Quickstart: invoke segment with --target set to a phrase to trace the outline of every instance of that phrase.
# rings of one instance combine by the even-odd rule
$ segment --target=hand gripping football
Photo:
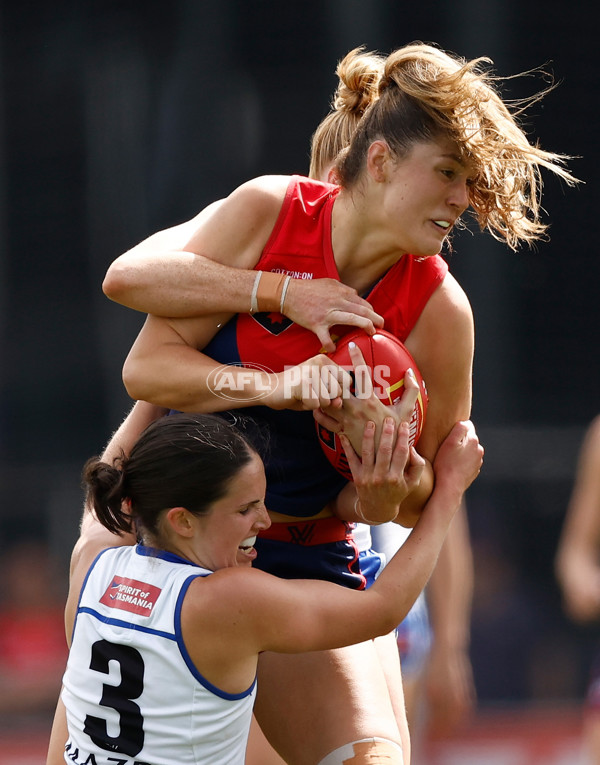
[[[422,430],[426,414],[428,398],[425,384],[413,358],[401,341],[385,330],[379,330],[371,337],[361,330],[357,330],[344,335],[337,343],[336,350],[327,354],[331,359],[353,373],[353,367],[348,348],[349,342],[354,342],[361,351],[371,375],[375,395],[387,405],[394,405],[401,397],[404,390],[404,375],[409,368],[413,369],[419,388],[419,392],[409,425],[409,439],[411,446],[417,443]],[[317,431],[322,450],[331,464],[348,480],[353,480],[346,457],[338,436],[317,423]],[[353,386],[351,393],[356,392]]]

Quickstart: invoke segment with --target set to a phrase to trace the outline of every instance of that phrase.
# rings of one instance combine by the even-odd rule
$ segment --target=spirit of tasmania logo
[[[139,581],[114,575],[106,591],[100,599],[101,603],[112,608],[128,611],[132,613],[149,616],[152,612],[155,603],[161,591],[158,587]]]

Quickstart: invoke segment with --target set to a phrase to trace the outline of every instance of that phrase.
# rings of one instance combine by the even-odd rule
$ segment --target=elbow
[[[102,283],[102,290],[105,296],[115,302],[126,305],[126,297],[129,293],[131,288],[127,277],[128,271],[117,259],[109,268]]]
[[[135,400],[141,400],[156,404],[156,389],[148,384],[149,375],[144,372],[143,365],[133,361],[128,358],[125,362],[122,373],[122,378],[124,386],[129,396]]]
[[[133,400],[144,401],[167,410],[196,411],[181,394],[177,386],[173,386],[161,371],[152,366],[138,359],[133,360],[128,358],[123,366],[122,377],[123,383],[127,393]]]
[[[405,528],[409,528],[411,529],[415,527],[421,515],[422,509],[406,508],[401,507],[397,515],[393,520],[399,525]]]
[[[403,621],[407,614],[409,609],[406,609],[401,611],[397,608],[391,608],[389,602],[386,602],[384,606],[383,611],[375,623],[375,632],[374,637],[379,637],[394,633],[400,623]]]
[[[415,601],[416,595],[411,603],[405,596],[399,598],[394,588],[390,590],[387,583],[383,581],[376,581],[366,592],[377,597],[376,616],[374,613],[372,620],[366,617],[364,620],[366,624],[371,624],[373,633],[372,637],[378,637],[394,633],[398,626],[406,617]]]
[[[384,636],[390,634],[394,634],[399,624],[401,624],[409,613],[410,609],[405,609],[399,612],[395,611],[386,618],[380,628],[380,636]]]

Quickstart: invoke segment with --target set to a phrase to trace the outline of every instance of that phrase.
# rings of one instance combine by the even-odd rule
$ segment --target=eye
[[[444,176],[451,180],[455,177],[456,173],[456,171],[452,169],[444,169],[440,171]]]

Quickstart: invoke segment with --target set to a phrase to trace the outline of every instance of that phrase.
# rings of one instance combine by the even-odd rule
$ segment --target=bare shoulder
[[[266,175],[257,177],[245,182],[232,191],[227,197],[216,201],[204,208],[188,223],[192,225],[197,225],[228,213],[233,209],[238,209],[242,212],[253,215],[260,214],[278,213],[290,182],[290,176],[274,175]]]
[[[261,176],[245,183],[235,189],[223,202],[219,208],[219,214],[242,228],[246,225],[253,229],[262,225],[268,228],[269,232],[274,225],[281,208],[290,180],[289,176]]]
[[[406,342],[426,383],[429,396],[429,403],[426,421],[419,443],[419,452],[428,459],[433,459],[438,448],[457,420],[469,419],[471,407],[471,384],[474,347],[474,330],[472,310],[465,292],[452,275],[448,273],[430,299]]]
[[[206,255],[214,260],[239,267],[252,268],[255,264],[275,225],[290,181],[289,176],[262,176],[244,183],[233,191],[229,196],[201,212],[182,229],[186,235],[181,244],[182,249]]]
[[[280,204],[285,194],[290,183],[291,177],[282,175],[264,175],[252,179],[240,185],[230,194],[229,198],[243,197],[247,200],[253,200],[258,203],[269,204]]]
[[[458,282],[451,274],[447,273],[443,281],[430,298],[407,341],[407,346],[414,354],[417,361],[421,360],[429,366],[432,362],[436,367],[442,362],[449,361],[462,366],[462,362],[471,365],[474,342],[474,323],[472,310],[466,294]]]
[[[129,537],[120,537],[108,531],[96,521],[90,512],[86,512],[82,522],[80,535],[72,551],[70,563],[69,590],[65,611],[66,626],[68,638],[72,629],[82,586],[90,568],[98,555],[108,548],[130,544]]]
[[[464,330],[473,330],[473,316],[471,306],[466,293],[452,274],[448,272],[439,287],[433,294],[423,312],[423,318],[439,326],[442,332],[444,328],[448,329],[447,325],[449,321],[452,329],[462,328]]]
[[[261,176],[246,182],[239,186],[226,197],[215,201],[202,209],[192,218],[152,234],[115,261],[109,270],[113,277],[118,268],[129,262],[130,257],[157,251],[173,252],[184,251],[206,256],[216,261],[235,265],[241,267],[252,268],[257,249],[268,238],[277,218],[290,181],[290,176]],[[248,251],[240,257],[240,249]]]
[[[200,577],[193,582],[190,588],[190,595],[194,604],[199,605],[205,613],[206,606],[210,603],[211,609],[209,613],[214,614],[219,611],[235,609],[237,605],[251,609],[258,599],[262,598],[272,582],[277,579],[266,573],[250,567],[232,567],[221,569],[211,574],[207,577]]]
[[[276,593],[271,589],[281,581],[257,569],[243,567],[222,569],[207,576],[196,578],[190,586],[184,602],[185,621],[187,635],[202,634],[215,634],[223,638],[227,635],[229,641],[242,637],[253,650],[258,650],[256,640],[271,617],[269,606],[272,597]]]

